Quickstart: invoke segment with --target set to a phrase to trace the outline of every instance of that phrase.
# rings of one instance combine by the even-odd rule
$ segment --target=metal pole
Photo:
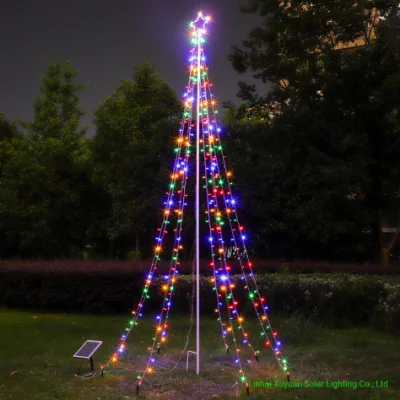
[[[200,65],[201,51],[201,40],[202,34],[199,28],[197,38],[198,42],[197,65],[197,115],[196,138],[196,180],[195,209],[196,231],[195,235],[196,259],[196,372],[198,376],[200,372],[200,250],[199,231],[200,217],[199,213],[200,203],[200,194],[199,196],[200,188],[200,123],[201,101],[201,93],[200,89],[201,83]]]

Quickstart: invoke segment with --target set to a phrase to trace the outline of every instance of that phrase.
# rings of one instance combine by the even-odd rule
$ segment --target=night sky
[[[81,96],[81,106],[87,114],[82,121],[90,126],[90,136],[94,133],[92,123],[94,110],[112,90],[116,88],[120,80],[131,77],[133,65],[145,60],[155,64],[158,72],[181,96],[188,79],[187,60],[190,47],[186,24],[195,18],[199,9],[212,16],[214,20],[206,47],[210,78],[213,83],[215,98],[221,101],[231,100],[236,103],[237,82],[242,78],[233,69],[227,58],[231,44],[240,44],[258,21],[257,16],[242,14],[237,7],[243,0],[192,1],[188,0],[9,0],[0,0],[0,40],[1,52],[0,75],[0,112],[4,112],[7,118],[31,119],[33,114],[32,104],[38,94],[39,76],[45,74],[48,63],[60,57],[62,61],[69,59],[80,72],[77,82],[89,83]]]

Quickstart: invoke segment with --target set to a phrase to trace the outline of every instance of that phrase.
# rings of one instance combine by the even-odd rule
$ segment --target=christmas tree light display
[[[180,253],[183,248],[182,227],[187,201],[187,187],[188,177],[195,168],[197,182],[195,215],[198,224],[200,181],[206,199],[205,222],[208,229],[207,239],[210,250],[210,283],[216,293],[216,311],[221,330],[222,345],[228,354],[233,349],[233,362],[238,368],[238,380],[244,384],[248,391],[248,382],[243,369],[241,358],[241,346],[247,347],[258,363],[260,351],[253,343],[259,343],[259,338],[252,338],[245,329],[244,318],[240,311],[240,305],[235,296],[241,284],[247,292],[248,300],[255,312],[259,324],[263,347],[270,348],[283,372],[289,381],[288,361],[282,356],[282,344],[276,331],[273,331],[267,313],[268,309],[265,298],[261,296],[253,271],[253,265],[247,253],[245,228],[239,223],[237,211],[238,200],[231,191],[233,174],[227,167],[221,140],[222,132],[216,121],[218,112],[211,88],[203,45],[207,34],[207,26],[211,20],[200,12],[196,20],[190,23],[190,37],[192,46],[189,61],[189,82],[184,95],[184,110],[178,137],[176,141],[174,165],[164,204],[163,219],[156,238],[153,259],[146,277],[140,299],[121,338],[117,349],[106,365],[115,364],[126,351],[128,337],[139,321],[146,301],[150,296],[151,287],[157,275],[158,264],[165,247],[166,237],[171,230],[169,225],[175,222],[173,230],[173,246],[169,272],[163,278],[161,289],[164,295],[160,311],[156,316],[156,327],[147,363],[142,374],[138,376],[137,391],[147,375],[152,373],[156,367],[156,359],[168,337],[168,319],[172,304],[175,283],[177,279]],[[198,295],[199,289],[199,241],[204,241],[199,236],[199,224],[196,228],[196,270],[197,274],[196,289]],[[231,277],[231,261],[240,265],[241,275],[239,279]],[[199,365],[199,337],[197,337],[197,368]],[[199,317],[199,304],[197,300],[197,316]],[[192,147],[196,149],[194,158],[192,152]],[[204,166],[200,177],[200,165]],[[196,326],[199,330],[199,319]]]

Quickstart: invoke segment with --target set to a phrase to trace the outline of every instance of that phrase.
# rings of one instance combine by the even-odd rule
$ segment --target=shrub
[[[338,325],[343,323],[360,325],[369,324],[386,331],[400,332],[400,278],[371,275],[353,275],[341,273],[319,274],[304,274],[284,272],[277,274],[260,274],[256,276],[260,293],[266,297],[271,314],[286,316],[297,314],[320,322]],[[1,268],[0,273],[0,306],[58,311],[94,313],[125,313],[134,308],[140,297],[144,281],[143,270],[87,268],[84,273],[75,269]],[[179,275],[175,288],[172,312],[181,313],[190,311],[193,284],[191,275]],[[207,276],[201,276],[201,308],[203,313],[213,313],[217,299]],[[244,282],[236,275],[231,278],[236,282],[235,297],[239,302],[241,312],[249,314],[253,312],[251,303],[247,296]],[[151,287],[151,296],[144,305],[144,314],[159,311],[162,295],[160,289],[162,277]]]

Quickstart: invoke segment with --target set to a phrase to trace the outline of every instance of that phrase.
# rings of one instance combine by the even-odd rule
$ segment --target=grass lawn
[[[235,385],[239,370],[233,362],[235,356],[233,351],[228,355],[223,351],[220,337],[219,324],[216,319],[205,318],[201,326],[202,340],[202,371],[200,377],[196,377],[194,357],[188,372],[185,371],[186,355],[177,363],[185,343],[189,327],[189,317],[175,316],[171,312],[168,344],[157,358],[155,372],[144,381],[139,398],[146,399],[222,399],[245,398],[269,400],[316,399],[400,399],[400,339],[371,330],[358,328],[337,330],[324,328],[300,319],[272,320],[273,327],[277,330],[285,343],[284,354],[289,361],[292,381],[334,381],[369,382],[375,386],[375,381],[388,381],[388,388],[344,388],[335,390],[331,388],[251,388],[249,397],[241,384]],[[136,398],[136,377],[143,369],[147,361],[148,348],[152,343],[152,331],[154,324],[151,319],[141,321],[128,339],[129,354],[123,363],[107,370],[103,379],[99,373],[88,379],[75,376],[81,362],[71,357],[86,339],[102,340],[103,344],[94,357],[96,369],[108,360],[127,321],[126,317],[45,314],[4,310],[0,310],[0,399],[27,400],[111,400]],[[253,385],[258,381],[278,380],[285,382],[269,349],[262,349],[259,363],[243,348],[241,357],[245,374]],[[259,337],[257,325],[246,321],[250,339]],[[194,328],[188,349],[194,350]],[[84,363],[84,373],[88,371],[88,365]],[[257,348],[257,339],[251,342]]]

